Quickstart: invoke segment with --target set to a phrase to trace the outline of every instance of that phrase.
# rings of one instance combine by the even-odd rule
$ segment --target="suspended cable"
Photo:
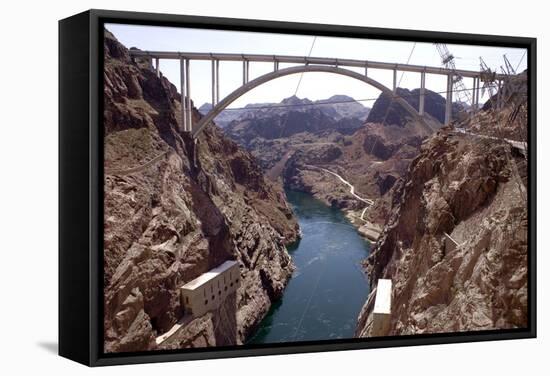
[[[412,55],[414,52],[416,45],[416,41],[413,45],[413,46],[408,57],[406,65],[407,63],[408,65],[411,59]],[[400,79],[397,85],[398,88],[402,80],[405,73],[405,71],[402,71],[401,74]]]
[[[279,138],[282,137],[283,134],[286,129],[287,125],[288,119],[289,114],[287,112],[285,119],[284,118],[284,123],[280,133]],[[301,72],[296,88],[294,94],[294,96],[296,96],[298,92],[299,88],[301,84],[304,72]],[[314,36],[312,42],[309,52],[307,56],[308,58],[310,57],[316,42],[317,36]],[[307,60],[305,63],[307,64]]]
[[[298,92],[304,73],[305,72],[301,72],[294,94],[294,96],[296,96]],[[309,52],[307,56],[308,58],[310,57],[314,47],[316,40],[317,36],[314,36]]]
[[[327,263],[325,262],[323,267],[321,271],[318,276],[313,289],[309,297],[305,307],[300,317],[300,319],[297,326],[293,336],[292,338],[294,342],[295,341],[303,323],[303,321],[310,307],[313,298],[319,286],[320,281],[325,273],[327,267]]]
[[[526,55],[527,51],[527,49],[523,54],[517,65],[515,69],[515,71],[516,73],[518,69]]]
[[[288,104],[278,104],[268,105],[249,107],[238,107],[226,108],[222,111],[243,110],[249,110],[251,111],[259,109],[277,108],[296,107],[301,107],[320,106],[338,104],[346,103],[363,102],[368,102],[375,101],[380,97],[369,97],[371,98],[355,99],[334,101],[317,103],[315,102],[310,103]],[[404,99],[411,97],[417,97],[419,94],[401,94],[398,96]],[[475,88],[471,87],[470,88],[460,89],[453,89],[452,92],[455,93],[462,91],[470,91]],[[438,91],[432,92],[438,94],[443,94],[447,93],[446,89],[445,91]]]
[[[389,105],[387,106],[384,118],[383,117],[382,125],[385,125],[391,108],[393,104],[394,99],[396,95],[397,89],[401,82],[402,77],[403,79],[404,72],[402,72],[399,82],[395,86],[395,92],[392,94]],[[414,42],[410,53],[407,59],[407,63],[405,64],[409,64],[416,46],[416,42]],[[377,138],[375,138],[369,154],[372,154],[373,150],[377,143]]]

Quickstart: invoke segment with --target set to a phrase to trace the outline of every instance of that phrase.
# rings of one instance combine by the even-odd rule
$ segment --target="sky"
[[[309,36],[169,27],[114,24],[107,24],[106,28],[126,47],[136,47],[143,50],[185,52],[240,53],[307,56],[311,50],[310,56],[367,60],[430,66],[442,66],[441,59],[434,44],[366,39]],[[314,100],[325,99],[335,95],[349,95],[368,107],[372,106],[380,91],[371,86],[352,78],[331,73],[307,72],[278,78],[257,87],[233,102],[228,108],[239,108],[251,103],[278,102],[295,94],[299,97]],[[503,55],[507,57],[517,71],[523,71],[527,66],[526,49],[459,45],[448,44],[449,51],[454,55],[457,69],[479,70],[480,55],[491,69],[499,71],[504,64]],[[211,61],[191,61],[191,97],[197,107],[211,100]],[[242,85],[242,62],[220,61],[219,72],[220,100]],[[180,75],[179,60],[160,60],[160,71],[179,89]],[[420,73],[398,72],[399,87],[413,89],[420,87]],[[446,77],[439,75],[426,75],[426,89],[444,93],[446,86]],[[392,87],[392,72],[387,70],[368,69],[368,75],[388,87]],[[250,62],[249,80],[273,70],[273,63]],[[473,86],[471,79],[463,79],[467,89]],[[363,68],[345,67],[363,73]],[[281,64],[280,69],[294,64]],[[480,99],[481,103],[487,99],[486,95]]]

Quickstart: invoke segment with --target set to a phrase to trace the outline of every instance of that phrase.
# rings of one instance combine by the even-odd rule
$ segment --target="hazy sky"
[[[209,30],[166,27],[107,24],[106,28],[110,31],[128,48],[135,47],[144,50],[187,52],[250,53],[307,56],[311,48],[314,37],[309,36]],[[392,41],[327,37],[316,37],[311,56],[357,59],[398,63],[406,63],[415,43]],[[358,100],[365,99],[362,103],[370,108],[380,92],[369,85],[349,77],[328,73],[310,72],[303,75],[297,94],[301,98],[306,97],[313,100],[324,99],[336,94],[348,95]],[[527,60],[524,49],[455,45],[448,44],[448,48],[456,58],[457,69],[479,70],[480,55],[492,69],[500,71],[500,66],[504,66],[503,54],[507,56],[514,68],[519,65],[518,71],[526,70]],[[233,103],[230,108],[241,107],[249,103],[278,102],[294,94],[300,79],[300,73],[275,79],[252,90]],[[211,102],[211,61],[191,61],[191,97],[197,107],[206,102]],[[242,84],[242,63],[220,61],[220,100]],[[416,43],[409,62],[418,65],[441,66],[441,60],[434,43]],[[180,73],[178,60],[160,60],[160,71],[179,88]],[[411,89],[420,87],[420,73],[398,73],[399,86]],[[426,87],[432,91],[445,92],[446,76],[426,75]],[[369,76],[388,87],[392,87],[392,71],[369,69]],[[250,62],[250,80],[273,69],[273,64]],[[472,88],[472,79],[464,79],[466,87]],[[345,67],[363,73],[363,68]],[[294,65],[281,63],[280,68]]]

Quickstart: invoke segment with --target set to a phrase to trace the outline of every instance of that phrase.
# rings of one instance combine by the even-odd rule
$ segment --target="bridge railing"
[[[162,51],[152,51],[130,50],[130,56],[152,59],[171,59],[202,60],[264,62],[304,64],[312,64],[342,66],[392,70],[432,74],[447,75],[459,75],[463,77],[481,77],[484,72],[458,69],[453,70],[443,67],[414,65],[410,64],[392,63],[366,60],[300,56],[280,55],[246,54],[220,53],[184,52]],[[505,75],[495,73],[494,80],[505,79]]]

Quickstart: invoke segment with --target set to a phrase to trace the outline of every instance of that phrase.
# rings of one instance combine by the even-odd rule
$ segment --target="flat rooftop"
[[[226,261],[217,267],[212,269],[189,282],[182,286],[181,288],[188,290],[193,290],[203,285],[216,277],[221,274],[235,265],[238,265],[238,261],[230,260]]]

